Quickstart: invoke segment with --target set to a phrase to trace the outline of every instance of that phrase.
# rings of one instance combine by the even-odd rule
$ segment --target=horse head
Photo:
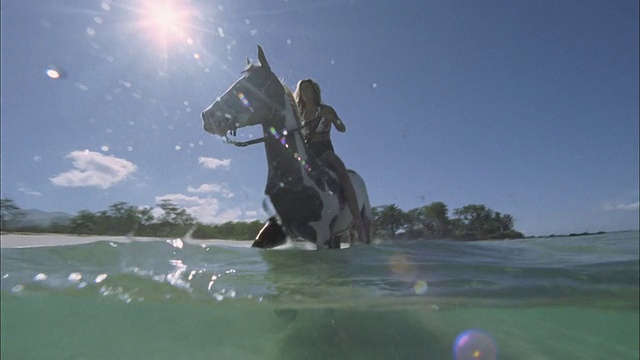
[[[225,137],[230,133],[235,135],[236,129],[263,123],[266,119],[270,119],[276,111],[281,111],[284,107],[284,90],[280,81],[272,71],[264,54],[262,47],[258,46],[258,64],[253,64],[247,58],[247,67],[243,70],[242,75],[224,94],[202,112],[203,127],[207,132]]]

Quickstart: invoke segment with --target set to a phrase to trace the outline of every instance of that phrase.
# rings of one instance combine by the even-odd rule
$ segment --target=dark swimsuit
[[[305,126],[309,126],[310,131],[306,137],[307,147],[315,156],[319,158],[325,153],[329,151],[335,152],[330,139],[328,136],[330,132],[331,128],[331,124],[322,129],[319,129],[321,124],[326,120],[319,113],[320,108],[318,110],[318,115],[313,119],[305,122]],[[327,137],[323,137],[316,140],[312,140],[319,135],[325,135],[326,133]]]

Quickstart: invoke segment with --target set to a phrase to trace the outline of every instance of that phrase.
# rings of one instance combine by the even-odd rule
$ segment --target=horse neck
[[[308,166],[308,159],[304,141],[298,129],[299,127],[291,102],[285,93],[284,109],[281,111],[276,111],[271,118],[263,123],[263,131],[265,139],[265,148],[269,171],[267,185],[267,189],[271,185],[283,183],[302,182],[306,174]]]

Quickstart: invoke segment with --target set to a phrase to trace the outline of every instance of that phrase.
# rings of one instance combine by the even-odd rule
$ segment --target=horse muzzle
[[[212,106],[202,112],[201,117],[202,117],[203,125],[204,130],[212,134],[221,136],[225,136],[228,130],[228,126],[230,119],[223,113],[217,110]]]

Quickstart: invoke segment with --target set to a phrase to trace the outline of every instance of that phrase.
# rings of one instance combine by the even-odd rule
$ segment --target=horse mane
[[[286,95],[290,102],[291,108],[294,114],[295,119],[298,124],[300,125],[302,124],[300,111],[295,100],[295,97],[293,92],[285,83],[281,81],[281,83],[284,89]]]

